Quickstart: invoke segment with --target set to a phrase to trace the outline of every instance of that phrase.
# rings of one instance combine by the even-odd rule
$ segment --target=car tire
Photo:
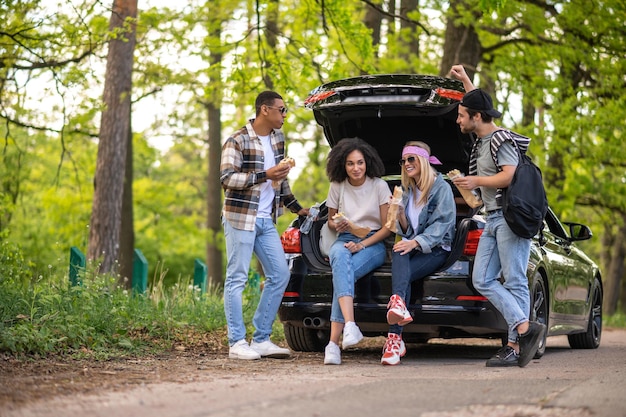
[[[323,352],[330,339],[330,331],[326,329],[313,329],[301,327],[297,327],[287,323],[283,324],[284,330],[285,338],[290,348],[295,351],[310,352]]]
[[[547,292],[544,279],[541,273],[537,272],[534,275],[531,290],[531,303],[530,320],[543,324],[549,329],[548,323],[549,311]],[[539,347],[533,359],[539,359],[545,354],[547,337],[548,332],[546,331],[543,338],[540,342]]]
[[[603,295],[599,280],[596,278],[594,282],[592,304],[590,308],[588,323],[586,332],[576,334],[568,335],[569,346],[574,349],[595,349],[599,347],[601,339],[602,329],[602,311]]]

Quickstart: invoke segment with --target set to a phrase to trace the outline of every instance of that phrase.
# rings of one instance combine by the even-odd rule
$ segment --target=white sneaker
[[[289,349],[280,347],[276,345],[269,340],[258,343],[253,340],[249,348],[256,352],[262,357],[274,358],[279,359],[287,358],[291,355],[291,351]]]
[[[250,347],[245,339],[242,339],[229,348],[229,358],[233,359],[252,360],[260,359],[261,355]]]
[[[325,349],[324,364],[327,365],[341,365],[341,352],[339,346],[331,341],[330,341]]]
[[[343,332],[342,348],[345,349],[358,343],[364,338],[359,328],[355,322],[346,322],[344,327]]]

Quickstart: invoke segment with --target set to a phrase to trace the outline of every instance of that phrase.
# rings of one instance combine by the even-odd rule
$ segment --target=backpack
[[[543,183],[541,170],[535,165],[527,154],[519,148],[527,148],[530,139],[506,130],[501,130],[494,133],[492,137],[492,157],[496,166],[500,169],[496,159],[497,148],[508,139],[513,143],[518,153],[519,161],[511,182],[508,187],[502,190],[502,210],[504,218],[511,229],[515,234],[523,238],[531,238],[543,229],[544,220],[548,207],[547,199]]]

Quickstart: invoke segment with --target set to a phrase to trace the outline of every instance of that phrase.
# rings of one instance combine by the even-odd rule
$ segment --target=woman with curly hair
[[[338,237],[330,250],[329,256],[333,279],[333,297],[331,311],[331,329],[330,340],[325,350],[324,364],[341,364],[341,353],[339,347],[339,340],[343,331],[342,347],[345,349],[360,342],[363,336],[354,319],[354,310],[353,303],[355,282],[384,263],[386,252],[383,240],[390,235],[390,231],[383,226],[386,222],[391,192],[386,182],[379,177],[384,174],[384,165],[375,149],[361,138],[344,138],[335,145],[328,155],[327,174],[331,182],[326,202],[329,212],[329,229],[337,231]]]

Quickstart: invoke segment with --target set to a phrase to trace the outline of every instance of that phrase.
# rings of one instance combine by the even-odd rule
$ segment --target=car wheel
[[[292,350],[306,352],[323,352],[330,339],[330,331],[326,329],[313,329],[301,327],[297,327],[290,324],[283,324],[284,330],[285,338],[289,346]]]
[[[589,315],[587,330],[583,333],[568,335],[569,346],[574,349],[595,349],[599,347],[601,339],[602,327],[602,311],[603,295],[599,280],[596,277],[594,284],[593,297]]]
[[[531,303],[530,320],[546,325],[548,328],[548,303],[546,287],[543,277],[539,272],[536,272],[533,278],[533,281],[531,293]],[[544,354],[546,349],[547,331],[546,331],[543,338],[540,342],[539,347],[533,359],[540,359]]]

